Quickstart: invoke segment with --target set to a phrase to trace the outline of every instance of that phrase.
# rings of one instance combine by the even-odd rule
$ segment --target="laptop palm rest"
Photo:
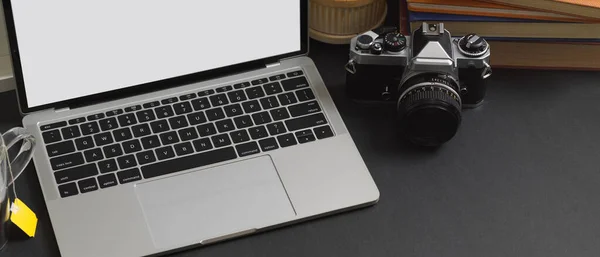
[[[136,185],[135,190],[155,245],[158,249],[168,249],[188,244],[209,243],[253,231],[259,228],[291,219],[295,216],[295,212],[291,204],[270,156],[261,157],[179,175]]]

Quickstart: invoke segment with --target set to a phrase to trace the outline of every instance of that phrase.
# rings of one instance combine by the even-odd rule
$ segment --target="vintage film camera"
[[[425,146],[438,146],[450,140],[456,133],[462,120],[461,111],[465,108],[473,108],[482,104],[486,93],[485,80],[491,76],[492,70],[490,64],[490,46],[485,39],[475,34],[470,34],[463,37],[452,37],[449,31],[445,29],[443,23],[434,24],[425,23],[410,36],[401,35],[396,28],[384,27],[361,34],[351,40],[349,60],[346,66],[346,84],[349,97],[360,102],[395,102],[401,132],[414,144]]]

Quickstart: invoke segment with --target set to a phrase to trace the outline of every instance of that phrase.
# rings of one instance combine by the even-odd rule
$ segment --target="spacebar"
[[[236,152],[233,147],[228,147],[220,149],[183,157],[160,162],[146,166],[141,167],[143,177],[146,179],[164,175],[190,169],[204,166],[237,158]]]

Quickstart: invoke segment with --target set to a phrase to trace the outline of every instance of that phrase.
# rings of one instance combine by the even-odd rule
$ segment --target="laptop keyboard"
[[[61,197],[67,197],[168,174],[292,146],[330,137],[334,134],[302,71],[288,73],[160,100],[110,111],[41,126],[43,138]]]

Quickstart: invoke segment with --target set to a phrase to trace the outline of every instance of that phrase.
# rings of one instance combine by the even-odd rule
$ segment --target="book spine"
[[[407,35],[411,34],[409,18],[409,12],[408,7],[407,0],[399,0],[400,4],[399,5],[399,16],[400,20],[399,25],[399,29],[402,34]]]

